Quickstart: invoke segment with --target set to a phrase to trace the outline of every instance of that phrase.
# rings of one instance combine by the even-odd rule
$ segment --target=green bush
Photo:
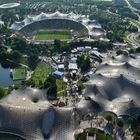
[[[105,117],[107,121],[111,122],[112,120],[112,115],[109,114]]]
[[[120,119],[117,120],[117,124],[119,127],[123,127],[124,124],[122,120]]]
[[[3,96],[4,98],[5,93],[5,89],[1,87],[0,88],[0,100]]]

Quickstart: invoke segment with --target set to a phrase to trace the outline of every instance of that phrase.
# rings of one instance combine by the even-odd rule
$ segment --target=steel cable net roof
[[[118,115],[127,115],[136,119],[140,115],[138,110],[140,110],[140,101],[139,103],[140,95],[139,93],[140,89],[140,60],[138,56],[137,55],[135,59],[128,56],[127,56],[122,55],[118,56],[114,59],[104,60],[102,64],[99,65],[95,74],[91,75],[91,80],[86,83],[86,87],[85,96],[88,96],[95,100],[98,103],[100,103],[104,104],[105,110],[103,111],[112,111]]]
[[[75,119],[74,111],[73,107],[69,108],[58,108],[54,107],[47,101],[45,96],[46,92],[47,91],[42,91],[37,89],[27,88],[23,89],[21,89],[12,91],[12,93],[0,101],[0,132],[6,132],[12,134],[18,135],[28,140],[42,140],[46,139],[51,140],[70,140],[74,139],[74,135],[73,134],[75,130],[78,125],[79,116],[78,115]]]
[[[98,103],[90,98],[88,97],[84,97],[86,98],[83,98],[80,102],[76,104],[76,108],[79,113],[80,116],[84,116],[86,113],[86,115],[93,114],[97,114],[104,111],[104,107],[103,107],[102,103]]]
[[[140,96],[139,92],[140,90],[140,57],[137,55],[135,59],[127,56],[128,59],[124,61],[124,56],[119,56],[114,59],[104,60],[102,64],[98,67],[96,72],[90,76],[91,78],[86,84],[86,89],[83,98],[77,103],[71,107],[63,107],[61,108],[52,106],[46,98],[46,91],[30,88],[24,88],[17,90],[15,90],[10,94],[0,101],[0,131],[11,133],[19,135],[28,140],[74,140],[74,134],[79,126],[79,121],[84,118],[89,114],[95,114],[102,113],[106,111],[111,111],[118,115],[125,116],[129,116],[135,119],[139,118],[140,112],[140,104],[139,100]]]

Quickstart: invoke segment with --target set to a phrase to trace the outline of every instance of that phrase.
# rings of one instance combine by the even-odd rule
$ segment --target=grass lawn
[[[77,86],[83,85],[81,86],[85,87],[84,86],[83,84],[86,82],[81,79],[77,82]]]
[[[113,140],[112,137],[107,134],[106,134],[102,131],[95,128],[91,128],[87,129],[87,130],[90,136],[91,135],[96,134],[99,140]]]
[[[26,75],[27,71],[26,68],[15,68],[17,69],[13,69],[13,80],[22,80],[26,79]]]
[[[87,128],[84,133],[79,134],[77,138],[77,140],[86,140],[86,138],[87,132],[89,136],[94,136],[95,133],[96,135],[98,140],[113,140],[112,137],[106,134],[102,131],[95,128]]]
[[[64,80],[58,79],[56,79],[57,91],[57,96],[66,96],[66,84],[62,81]]]
[[[89,80],[83,78],[81,79],[77,82],[77,86],[83,89],[85,88],[84,83],[85,83]]]
[[[112,122],[116,121],[117,119],[117,115],[111,112],[104,112],[103,115],[106,120],[108,116],[111,116],[112,118]]]
[[[36,34],[35,39],[38,40],[52,40],[57,39],[61,40],[66,39],[70,39],[71,37],[70,32],[68,31],[47,31],[49,32],[45,31],[47,32],[40,32]]]
[[[50,74],[52,73],[52,69],[50,65],[44,62],[43,62],[39,64],[38,65],[35,70],[30,80],[31,80],[35,83],[35,87],[40,87],[44,82],[49,75]]]
[[[50,64],[43,62],[39,64],[38,65],[35,70],[33,74],[32,75],[31,79],[28,80],[31,81],[34,83],[34,86],[39,88],[42,87],[42,86],[47,78],[53,71],[53,70],[50,65]],[[66,96],[66,84],[62,81],[64,80],[58,79],[56,79],[57,91],[57,95],[60,96]]]

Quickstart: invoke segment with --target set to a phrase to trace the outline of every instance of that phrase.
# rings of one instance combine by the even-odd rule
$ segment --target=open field
[[[57,96],[66,96],[66,85],[63,80],[59,79],[56,79],[57,91]]]
[[[100,130],[95,128],[87,128],[85,132],[78,135],[77,140],[85,140],[87,136],[87,132],[89,136],[94,136],[95,133],[98,140],[113,140],[112,137]]]
[[[44,82],[49,75],[50,73],[51,75],[52,70],[51,66],[48,64],[44,62],[43,62],[39,64],[38,65],[35,70],[30,80],[34,82],[32,83],[35,83],[35,87],[40,87]]]
[[[33,82],[35,87],[41,87],[44,83],[46,79],[53,71],[53,70],[50,65],[50,64],[43,62],[39,64],[38,65],[35,70],[30,80],[28,80]],[[57,96],[66,96],[66,84],[62,81],[64,80],[58,79],[56,79],[57,91]]]
[[[38,40],[52,40],[57,39],[61,40],[66,39],[70,39],[71,37],[70,32],[68,31],[47,31],[49,32],[45,31],[47,32],[39,32],[35,35],[35,39]]]
[[[27,71],[25,68],[17,68],[13,70],[13,80],[22,80],[26,79],[26,75]]]

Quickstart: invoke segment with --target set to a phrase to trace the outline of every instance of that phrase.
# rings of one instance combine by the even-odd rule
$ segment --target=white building
[[[58,67],[58,71],[62,71],[63,73],[64,69],[64,64],[59,64]]]
[[[69,69],[70,70],[78,70],[78,67],[76,63],[69,63],[69,67],[68,65]]]

